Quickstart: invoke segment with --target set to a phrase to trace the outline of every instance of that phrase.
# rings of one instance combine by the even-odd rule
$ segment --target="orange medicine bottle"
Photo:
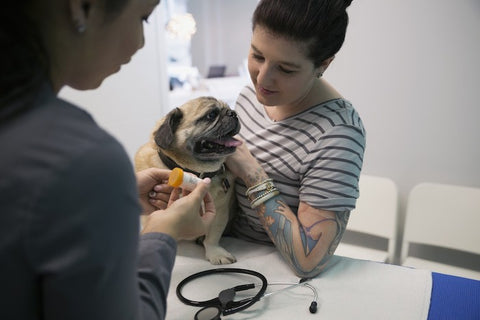
[[[198,178],[198,177],[191,173],[185,172],[180,168],[179,169],[178,167],[173,169],[169,176],[168,182],[168,186],[169,185],[173,187],[179,187],[190,191],[194,189],[198,182],[202,181],[202,179]]]

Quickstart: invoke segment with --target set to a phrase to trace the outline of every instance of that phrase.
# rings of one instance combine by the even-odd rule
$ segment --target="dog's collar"
[[[171,170],[177,167],[181,168],[184,172],[189,172],[201,178],[212,178],[219,174],[224,173],[225,171],[225,167],[223,163],[219,170],[211,172],[199,172],[186,168],[180,166],[172,159],[159,150],[158,154],[163,163]]]

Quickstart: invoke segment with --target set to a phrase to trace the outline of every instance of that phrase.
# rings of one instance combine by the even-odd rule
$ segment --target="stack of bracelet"
[[[249,199],[251,203],[251,208],[255,208],[273,197],[280,194],[279,190],[275,186],[272,179],[267,179],[247,189],[246,195]]]

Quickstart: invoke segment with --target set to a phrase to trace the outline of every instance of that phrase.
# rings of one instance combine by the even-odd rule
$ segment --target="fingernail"
[[[153,197],[152,198],[156,196],[156,192],[152,191],[149,192],[149,197]]]
[[[208,177],[204,178],[203,177],[203,182],[207,184],[210,184],[211,183],[211,179]]]

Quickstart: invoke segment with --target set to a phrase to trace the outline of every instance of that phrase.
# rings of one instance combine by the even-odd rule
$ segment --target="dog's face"
[[[227,156],[235,151],[240,142],[232,137],[240,131],[240,124],[236,114],[227,104],[212,97],[200,97],[195,99],[191,100],[167,114],[153,135],[155,143],[160,150],[179,164],[188,168],[192,167],[198,171],[201,165],[205,170],[205,164],[215,167],[220,166],[224,161]]]

